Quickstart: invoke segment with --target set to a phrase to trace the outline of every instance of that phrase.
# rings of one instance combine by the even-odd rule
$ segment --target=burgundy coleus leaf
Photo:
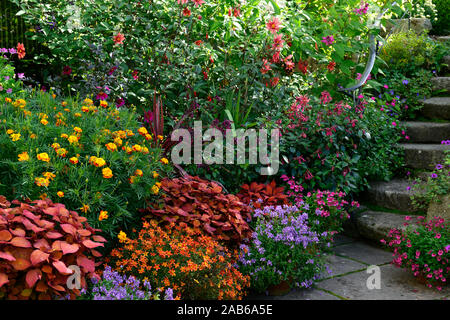
[[[32,221],[40,219],[40,217],[35,215],[31,212],[27,210],[23,210],[22,214],[29,219],[34,220]]]

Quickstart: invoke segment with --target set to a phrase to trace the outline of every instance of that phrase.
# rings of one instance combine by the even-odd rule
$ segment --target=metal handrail
[[[348,96],[352,98],[355,106],[360,103],[361,98],[358,98],[361,92],[363,86],[366,82],[374,66],[376,58],[380,49],[378,40],[375,41],[375,36],[372,32],[369,37],[370,48],[369,49],[369,57],[364,71],[362,75],[357,84],[347,88],[341,87],[337,90],[342,92]],[[377,17],[374,22],[375,27],[380,27],[381,19],[388,9],[389,8],[385,8]],[[387,40],[393,32],[394,28],[392,28],[386,39]],[[407,9],[401,18],[403,18],[408,11]],[[396,5],[396,1],[392,5]]]

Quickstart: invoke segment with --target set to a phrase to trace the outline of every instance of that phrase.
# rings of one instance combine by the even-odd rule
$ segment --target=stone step
[[[361,237],[378,242],[382,239],[386,239],[390,230],[394,228],[404,230],[408,227],[403,224],[409,223],[412,228],[417,227],[417,216],[411,216],[409,221],[404,219],[408,216],[407,215],[368,210],[370,211],[367,211],[356,213],[353,219],[355,228]]]
[[[433,169],[437,163],[441,163],[442,164],[445,157],[445,150],[450,150],[450,145],[440,144],[414,144],[402,144],[398,145],[404,150],[405,163],[406,167],[418,169]]]
[[[442,140],[446,140],[450,138],[450,122],[445,123],[429,122],[424,122],[409,121],[401,123],[406,127],[406,133],[409,137],[409,143],[436,143],[440,144]]]
[[[361,195],[361,201],[381,207],[394,210],[399,210],[403,212],[408,212],[412,213],[420,210],[414,207],[413,206],[410,197],[415,193],[411,190],[406,189],[412,185],[408,180],[397,178],[387,182],[383,181],[372,182],[369,189]]]
[[[435,77],[431,79],[431,80],[434,92],[435,91],[439,91],[441,90],[450,91],[450,77]]]
[[[421,109],[421,113],[426,117],[431,119],[435,119],[450,120],[450,97],[434,97],[425,100],[423,108]]]
[[[450,36],[440,36],[436,38],[438,41],[447,42],[445,41],[450,41]]]
[[[444,56],[442,60],[442,64],[444,64],[447,66],[442,66],[443,68],[444,73],[446,71],[450,71],[450,55],[448,56]]]

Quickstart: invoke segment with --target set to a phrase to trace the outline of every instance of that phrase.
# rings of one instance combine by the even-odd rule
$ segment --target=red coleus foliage
[[[64,297],[68,295],[73,299],[81,292],[77,289],[68,289],[67,284],[70,276],[77,271],[81,287],[86,287],[85,275],[95,276],[95,268],[97,264],[94,258],[102,255],[93,248],[103,247],[104,238],[94,233],[101,230],[91,228],[87,223],[87,219],[78,215],[76,212],[67,210],[63,204],[53,203],[48,199],[35,201],[31,203],[21,203],[15,199],[12,203],[17,206],[11,208],[11,203],[2,196],[0,196],[0,299],[4,298],[9,300],[46,299],[52,299],[56,296]],[[71,283],[76,284],[77,279],[74,279]]]
[[[252,232],[248,224],[251,218],[251,208],[240,201],[238,197],[230,194],[225,195],[221,186],[213,182],[196,177],[186,176],[185,177],[173,179],[166,179],[161,182],[161,188],[164,192],[162,203],[149,207],[141,211],[150,213],[150,217],[156,216],[167,222],[173,222],[184,225],[188,225],[193,228],[202,229],[217,240],[228,241],[234,245],[250,237]]]
[[[259,209],[268,206],[273,206],[289,204],[288,195],[284,194],[284,187],[277,187],[275,181],[273,181],[269,184],[265,184],[253,182],[249,185],[245,184],[241,186],[241,191],[237,195],[240,199],[240,200],[246,204],[250,204],[254,207]]]

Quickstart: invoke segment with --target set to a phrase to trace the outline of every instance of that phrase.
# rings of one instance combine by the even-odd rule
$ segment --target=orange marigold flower
[[[117,151],[117,145],[114,143],[107,143],[106,146],[108,150],[112,152]]]
[[[113,174],[111,169],[107,167],[103,169],[102,170],[102,174],[105,179],[108,179],[113,177]]]
[[[30,158],[27,152],[23,152],[19,154],[18,157],[18,161],[22,162],[24,161],[28,161]]]
[[[108,217],[108,211],[107,211],[101,210],[103,211],[100,211],[99,217],[99,221],[105,220],[108,219],[109,215]]]
[[[62,191],[58,191],[57,194],[57,196],[61,198],[64,197],[64,192]]]
[[[72,157],[68,160],[73,164],[78,164],[79,161],[77,157]]]
[[[50,158],[47,153],[43,152],[45,153],[41,153],[37,154],[37,159],[41,161],[48,162],[50,161]]]

